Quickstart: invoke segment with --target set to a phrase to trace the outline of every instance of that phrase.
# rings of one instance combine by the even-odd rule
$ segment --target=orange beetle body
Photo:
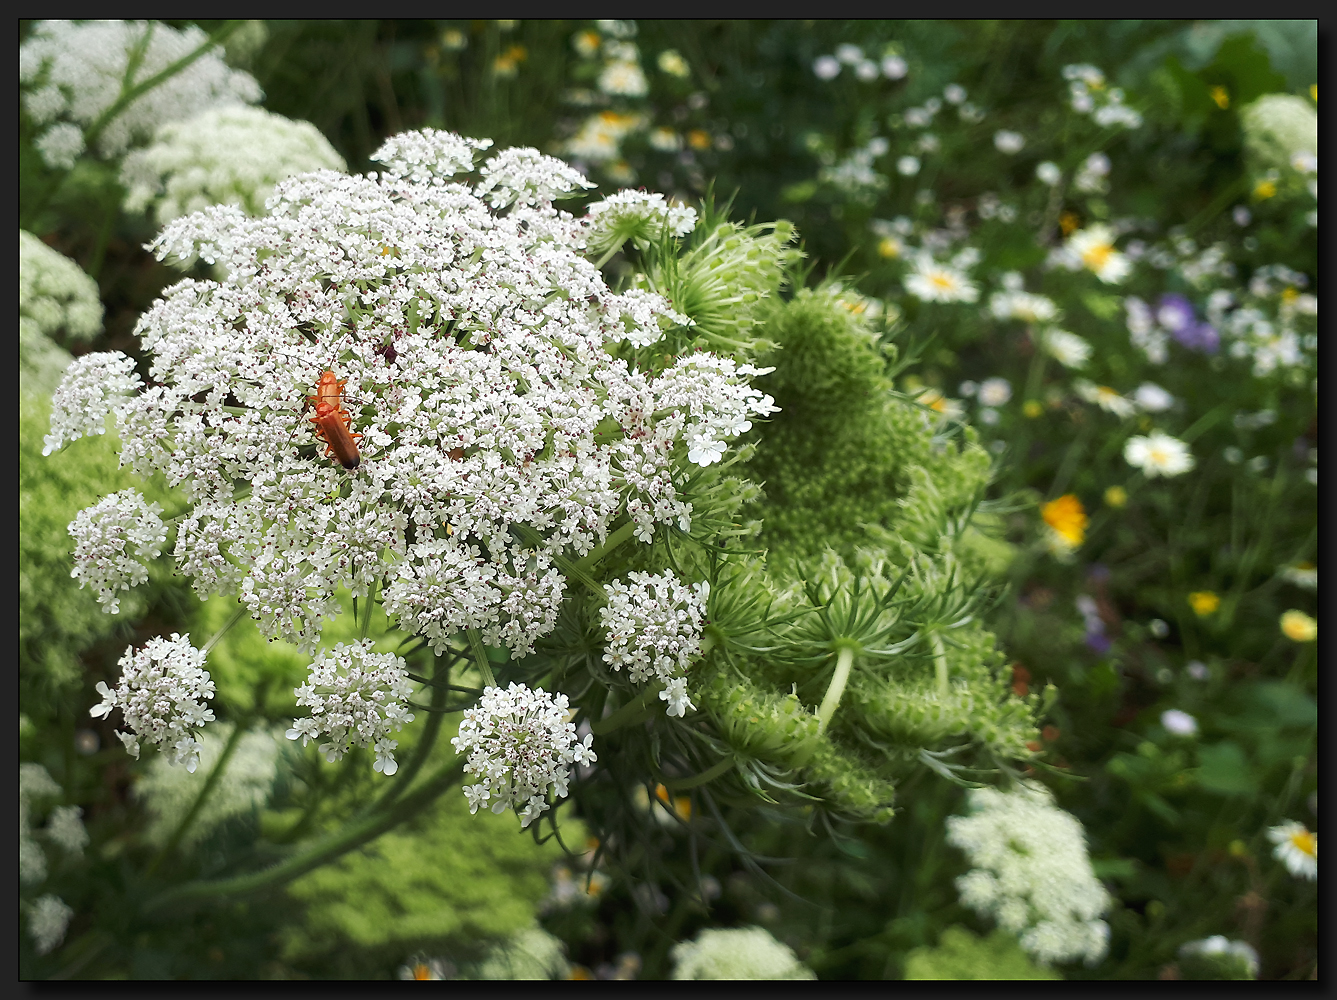
[[[327,445],[327,455],[337,460],[347,470],[354,470],[360,465],[360,455],[357,443],[364,436],[351,432],[351,416],[340,406],[323,399],[318,400],[315,414],[307,419],[316,425],[315,435]],[[318,393],[325,382],[322,375],[322,386],[318,386]]]
[[[322,402],[328,403],[337,409],[341,407],[342,397],[342,390],[348,379],[338,379],[334,371],[326,370],[321,375],[316,385],[315,394],[307,396],[308,405],[317,406]]]

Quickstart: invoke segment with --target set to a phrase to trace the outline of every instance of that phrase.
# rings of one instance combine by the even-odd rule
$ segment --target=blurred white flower
[[[1012,399],[1012,390],[1010,382],[1006,379],[999,377],[993,377],[986,380],[979,385],[979,400],[982,405],[992,407],[1002,406]]]
[[[1125,460],[1131,465],[1142,470],[1149,479],[1161,476],[1168,478],[1190,471],[1195,463],[1192,453],[1183,441],[1155,430],[1149,436],[1133,436],[1125,443],[1124,454]]]
[[[1292,875],[1311,881],[1317,881],[1317,834],[1309,832],[1305,825],[1294,821],[1289,821],[1268,829],[1267,836],[1275,844],[1274,857],[1281,861]]]
[[[1198,725],[1196,720],[1193,716],[1178,709],[1169,709],[1162,713],[1160,720],[1163,727],[1171,734],[1182,736],[1192,736],[1198,732]]]
[[[674,964],[671,978],[675,980],[816,980],[815,973],[799,961],[793,950],[759,926],[728,929],[705,929],[693,941],[676,944],[671,953]]]
[[[964,102],[967,96],[967,92],[964,87],[956,83],[949,83],[944,90],[944,99],[950,104],[955,105],[959,105]]]
[[[815,59],[813,65],[813,72],[821,80],[828,81],[838,76],[841,70],[841,62],[831,55],[822,55]]]
[[[998,150],[1006,155],[1013,155],[1019,152],[1024,148],[1026,140],[1022,134],[1014,131],[1000,130],[993,137],[994,145]]]
[[[1082,379],[1074,381],[1074,389],[1081,398],[1122,419],[1126,419],[1137,412],[1136,404],[1108,386],[1098,385]]]
[[[1062,177],[1062,171],[1056,164],[1050,161],[1044,161],[1037,165],[1036,170],[1036,176],[1043,183],[1051,187],[1059,183]]]
[[[1042,333],[1041,340],[1044,350],[1066,367],[1074,369],[1083,368],[1091,356],[1093,349],[1089,342],[1077,335],[1057,328],[1051,328]]]
[[[1149,382],[1143,382],[1133,394],[1133,399],[1142,410],[1149,413],[1159,413],[1170,409],[1175,404],[1175,398],[1166,390],[1157,384]]]
[[[916,175],[919,171],[921,166],[920,160],[914,156],[907,155],[901,157],[897,160],[896,167],[897,171],[902,175],[907,177]]]
[[[853,66],[864,60],[864,54],[862,49],[857,45],[849,43],[845,43],[837,46],[835,52],[835,56],[841,63]]]
[[[890,80],[899,80],[906,76],[908,69],[908,65],[902,57],[893,54],[882,57],[880,65],[883,76]]]

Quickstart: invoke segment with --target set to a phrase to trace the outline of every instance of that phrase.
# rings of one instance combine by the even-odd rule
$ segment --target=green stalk
[[[947,660],[943,642],[938,632],[932,632],[930,638],[934,651],[935,677],[939,695],[945,699],[949,695],[950,691]]]
[[[392,785],[373,806],[373,811],[383,808],[389,804],[408,788],[414,778],[425,762],[439,735],[445,713],[443,712],[449,689],[444,685],[432,684],[431,708],[422,733],[410,757],[395,777]],[[444,673],[448,678],[448,669],[442,668],[442,658],[438,655],[433,676],[434,681],[440,679]]]
[[[220,880],[192,882],[172,888],[148,901],[143,908],[149,913],[169,906],[209,899],[250,893],[284,884],[373,840],[421,811],[463,776],[464,758],[458,758],[431,778],[412,794],[402,799],[386,813],[365,817],[319,839],[305,850],[266,870]]]
[[[587,555],[575,561],[573,565],[585,570],[592,568],[594,564],[610,553],[633,536],[636,526],[635,521],[630,521],[608,535],[604,543],[594,549]]]
[[[492,671],[485,647],[477,629],[467,629],[466,634],[472,655],[482,675],[484,687],[497,687],[497,683]]]
[[[591,730],[594,735],[603,736],[641,718],[662,689],[656,685],[651,685],[630,701],[604,719],[591,723]]]
[[[179,822],[166,843],[146,869],[145,875],[152,875],[179,844],[187,830],[199,814],[220,780],[229,760],[239,743],[246,730],[242,722],[237,722],[219,758],[210,772],[186,815]]]
[[[842,643],[839,650],[836,666],[830,683],[818,711],[819,732],[825,731],[840,701],[848,681],[857,648],[851,643]]]
[[[228,620],[201,649],[201,652],[207,654],[221,639],[240,619],[245,614],[247,609],[245,605],[241,605]]]

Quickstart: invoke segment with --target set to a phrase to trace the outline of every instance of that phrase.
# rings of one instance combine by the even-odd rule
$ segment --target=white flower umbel
[[[77,263],[47,245],[32,233],[20,229],[19,256],[19,313],[21,325],[32,323],[37,331],[48,336],[62,331],[72,340],[87,341],[102,330],[103,308],[97,283],[82,270]]]
[[[1198,964],[1195,960],[1205,960],[1212,965],[1229,967],[1233,965],[1249,979],[1257,979],[1260,965],[1258,952],[1246,942],[1229,940],[1224,935],[1215,935],[1208,938],[1188,942],[1180,947],[1178,953],[1182,962]],[[1197,978],[1191,975],[1185,978]]]
[[[178,30],[158,22],[130,21],[44,21],[37,23],[19,51],[19,75],[25,109],[37,127],[51,125],[37,140],[38,148],[49,166],[69,169],[85,146],[84,135],[124,93],[196,51],[208,38],[198,26]],[[255,103],[263,96],[257,81],[247,73],[227,67],[220,49],[213,49],[136,98],[102,128],[93,153],[104,159],[119,156],[132,146],[148,141],[159,125],[186,119],[219,104]]]
[[[629,238],[641,249],[659,241],[665,234],[675,237],[685,237],[696,228],[697,214],[693,208],[666,203],[663,194],[628,190],[619,192],[589,206],[586,212],[592,223],[588,239],[591,250],[601,253],[623,245]]]
[[[489,686],[476,707],[465,711],[458,736],[451,740],[457,752],[469,755],[464,770],[482,781],[464,789],[472,813],[488,803],[495,814],[511,807],[519,816],[525,828],[549,808],[548,793],[555,799],[567,796],[572,764],[589,764],[598,760],[588,733],[582,742],[570,720],[569,702],[564,694],[553,695],[512,682],[507,690]]]
[[[1022,785],[1008,794],[987,787],[969,792],[969,816],[948,818],[948,842],[966,852],[973,869],[956,880],[962,902],[982,915],[994,918],[1002,928],[1019,936],[1022,947],[1042,963],[1082,959],[1092,964],[1106,953],[1109,925],[1099,919],[1109,904],[1109,896],[1091,869],[1081,823],[1055,805],[1049,791],[1038,785]]]
[[[654,679],[666,686],[659,697],[668,703],[667,715],[681,717],[689,709],[695,708],[688,698],[683,674],[700,649],[701,634],[705,619],[709,585],[704,581],[689,587],[682,585],[670,570],[661,574],[629,573],[630,584],[615,580],[603,586],[609,603],[600,609],[601,623],[608,637],[604,660],[616,671],[626,665],[631,682],[639,684]]]
[[[1129,464],[1141,470],[1149,479],[1159,476],[1170,478],[1187,472],[1194,468],[1195,460],[1187,444],[1171,436],[1154,430],[1150,435],[1131,437],[1125,444],[1124,457]]]
[[[128,649],[119,662],[121,677],[116,689],[109,689],[105,682],[98,682],[96,690],[104,699],[88,713],[94,717],[106,717],[116,708],[121,708],[129,733],[116,732],[128,752],[138,759],[142,743],[157,744],[172,764],[184,764],[188,772],[196,771],[202,745],[196,737],[202,726],[214,719],[214,712],[204,704],[215,694],[215,685],[205,667],[205,653],[190,645],[189,637],[173,633],[169,639],[153,638],[140,650]]]
[[[127,489],[104,498],[93,506],[80,512],[67,529],[74,540],[74,567],[70,576],[95,590],[105,613],[119,613],[119,592],[148,581],[148,572],[145,560],[157,558],[167,537],[166,527],[159,516],[163,509],[156,502],[150,503],[135,489]]]
[[[904,280],[905,289],[921,301],[949,303],[958,302],[974,303],[979,298],[979,289],[968,277],[963,266],[935,261],[931,254],[925,251],[916,255],[911,272]]]
[[[775,405],[749,381],[764,371],[703,352],[689,354],[658,375],[639,370],[609,350],[610,343],[648,344],[683,320],[662,297],[643,290],[614,294],[584,252],[594,222],[557,211],[549,200],[588,184],[566,164],[531,150],[506,150],[486,162],[473,180],[457,176],[489,142],[429,130],[392,137],[374,157],[386,167],[378,177],[320,171],[279,182],[264,217],[250,219],[236,207],[217,206],[170,223],[155,245],[158,253],[225,264],[226,281],[182,280],[148,310],[136,329],[151,360],[152,387],[131,397],[133,362],[117,354],[79,359],[57,396],[48,448],[99,429],[107,411],[116,413],[124,463],[146,478],[161,473],[192,505],[177,528],[174,559],[202,596],[237,592],[264,633],[315,653],[323,620],[337,614],[340,587],[362,598],[378,587],[401,624],[428,633],[438,651],[459,628],[478,628],[484,641],[523,656],[554,625],[566,582],[552,564],[567,549],[583,555],[607,537],[615,520],[630,519],[642,541],[666,522],[689,528],[691,511],[677,488],[691,451],[704,465]],[[317,384],[338,403],[325,402],[323,431],[348,422],[341,453],[316,440]]]
[[[1309,832],[1305,825],[1295,821],[1289,821],[1268,829],[1267,835],[1274,845],[1274,856],[1281,861],[1293,876],[1312,881],[1317,880],[1317,834]]]
[[[45,955],[53,950],[63,941],[67,927],[74,914],[73,910],[58,896],[48,893],[34,901],[28,915],[30,935],[33,939],[35,948],[39,955]]]
[[[246,106],[213,108],[189,120],[169,123],[159,128],[150,147],[129,153],[122,164],[121,181],[127,191],[123,205],[132,214],[151,208],[159,225],[213,205],[235,205],[251,216],[261,215],[276,183],[293,175],[323,169],[345,172],[347,165],[314,125]]]
[[[317,747],[330,763],[340,760],[352,747],[373,748],[376,754],[373,769],[390,777],[398,770],[393,753],[399,743],[388,737],[415,719],[406,706],[414,688],[407,675],[407,662],[392,653],[374,653],[372,640],[364,639],[352,644],[337,643],[332,652],[322,651],[312,663],[306,684],[294,689],[298,707],[310,707],[312,716],[294,720],[294,726],[285,733],[289,740],[301,739],[303,747],[313,740],[328,738]]]
[[[128,396],[141,387],[141,380],[134,370],[134,360],[118,352],[100,352],[82,356],[71,364],[52,399],[51,429],[44,439],[43,455],[48,455],[67,444],[84,436],[105,434],[105,419],[126,404]]]
[[[816,974],[799,960],[793,950],[759,926],[728,929],[707,929],[702,931],[695,940],[676,944],[671,953],[674,964],[672,980],[816,980]]]

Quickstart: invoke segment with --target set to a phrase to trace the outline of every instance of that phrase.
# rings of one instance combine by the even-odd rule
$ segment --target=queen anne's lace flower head
[[[69,532],[75,541],[73,578],[94,589],[105,613],[119,613],[118,592],[145,582],[149,576],[144,560],[157,558],[167,537],[166,527],[159,516],[162,509],[156,502],[150,503],[136,490],[129,489],[105,497],[93,506],[80,512],[69,526]]]
[[[1022,946],[1041,962],[1061,962],[1081,958],[1092,964],[1106,953],[1109,926],[1099,918],[1110,902],[1107,893],[1092,871],[1080,822],[1054,805],[1052,795],[1040,785],[1024,785],[1007,794],[987,787],[970,791],[970,816],[948,818],[948,842],[966,852],[973,869],[956,881],[962,902],[982,915],[994,917],[1003,929],[1019,935]]]
[[[310,707],[312,716],[296,720],[285,736],[293,741],[300,738],[303,744],[326,737],[317,747],[330,763],[340,760],[352,747],[373,748],[377,757],[372,768],[390,777],[398,770],[394,754],[399,742],[388,737],[415,718],[406,708],[413,689],[407,674],[407,663],[395,654],[373,652],[373,641],[364,639],[352,644],[337,644],[332,652],[322,651],[312,663],[307,682],[295,690],[298,707]]]
[[[67,927],[75,912],[59,896],[48,893],[34,901],[28,915],[29,925],[29,932],[34,941],[35,949],[39,955],[45,955],[53,950],[63,941]]]
[[[676,237],[685,237],[696,228],[697,214],[693,208],[668,204],[662,194],[628,190],[619,192],[589,206],[586,213],[592,222],[588,245],[597,252],[621,246],[630,238],[639,247],[644,248],[656,242],[666,234]]]
[[[570,720],[569,702],[564,694],[553,695],[512,682],[507,690],[489,686],[476,707],[465,711],[458,736],[451,740],[457,752],[468,755],[465,771],[482,780],[464,789],[472,813],[490,801],[492,811],[498,814],[511,807],[519,816],[525,828],[549,808],[548,792],[558,799],[567,796],[572,764],[591,764],[598,760],[591,747],[593,737],[587,734],[582,742]]]
[[[672,978],[676,980],[813,980],[817,975],[799,960],[793,950],[760,927],[703,930],[696,939],[675,945],[672,951],[674,966]]]
[[[244,106],[227,106],[209,110],[189,120],[169,123],[159,128],[150,147],[130,153],[122,164],[121,179],[127,190],[124,205],[128,212],[141,212],[151,206],[160,225],[212,205],[234,204],[251,216],[261,215],[276,183],[293,175],[323,169],[346,171],[346,164],[321,133],[309,122],[294,121],[261,109]]]
[[[215,685],[205,667],[205,653],[191,646],[189,638],[174,633],[169,639],[153,638],[140,650],[128,649],[120,661],[121,677],[116,689],[109,689],[104,681],[95,686],[103,701],[89,710],[92,717],[105,717],[120,707],[130,733],[115,733],[131,755],[138,759],[142,742],[157,745],[173,764],[184,764],[191,773],[197,768],[202,744],[196,737],[199,729],[214,718],[214,712],[204,704],[215,694]]]
[[[762,370],[703,352],[684,356],[658,375],[637,370],[608,349],[617,342],[652,343],[683,319],[660,296],[642,289],[616,295],[582,253],[592,222],[556,210],[547,200],[585,185],[566,165],[530,150],[504,151],[481,166],[482,183],[456,178],[490,142],[430,131],[395,136],[373,157],[385,165],[381,175],[349,176],[326,170],[279,182],[266,216],[250,219],[235,207],[217,206],[170,223],[155,245],[157,252],[223,264],[226,281],[182,280],[149,309],[136,329],[152,359],[151,388],[130,397],[137,383],[131,360],[112,353],[81,358],[56,396],[48,449],[100,428],[107,411],[116,412],[124,462],[144,478],[161,473],[192,505],[177,529],[175,559],[202,595],[238,592],[263,632],[315,651],[322,621],[337,614],[340,587],[364,598],[377,585],[401,624],[427,634],[438,651],[460,628],[478,628],[484,641],[524,656],[554,624],[566,582],[552,562],[566,548],[583,555],[607,536],[613,521],[628,518],[647,542],[661,523],[691,524],[675,478],[689,459],[706,465],[775,404],[748,384]],[[361,464],[351,475],[316,442],[310,398],[324,371],[333,371]]]
[[[208,38],[197,26],[179,30],[157,22],[129,21],[44,21],[37,23],[20,49],[19,72],[25,109],[36,126],[49,126],[35,143],[49,166],[70,168],[85,147],[85,132],[120,98],[124,85],[133,86],[149,79],[196,51]],[[136,98],[105,125],[98,136],[94,152],[103,159],[119,156],[132,146],[149,140],[160,125],[189,118],[219,104],[256,103],[262,95],[259,85],[248,73],[227,67],[219,50],[211,50]]]
[[[709,587],[704,581],[689,588],[682,585],[671,570],[659,575],[637,572],[629,573],[630,584],[615,580],[604,587],[608,604],[599,611],[607,637],[604,659],[616,671],[626,665],[631,682],[639,684],[653,679],[666,686],[659,697],[668,703],[667,715],[682,717],[687,709],[695,708],[688,698],[684,673],[694,657],[699,654]]]
[[[31,324],[35,332],[49,336],[63,330],[70,339],[88,341],[102,329],[103,308],[97,283],[72,260],[48,246],[34,234],[20,229],[19,256],[19,307],[20,325]]]

